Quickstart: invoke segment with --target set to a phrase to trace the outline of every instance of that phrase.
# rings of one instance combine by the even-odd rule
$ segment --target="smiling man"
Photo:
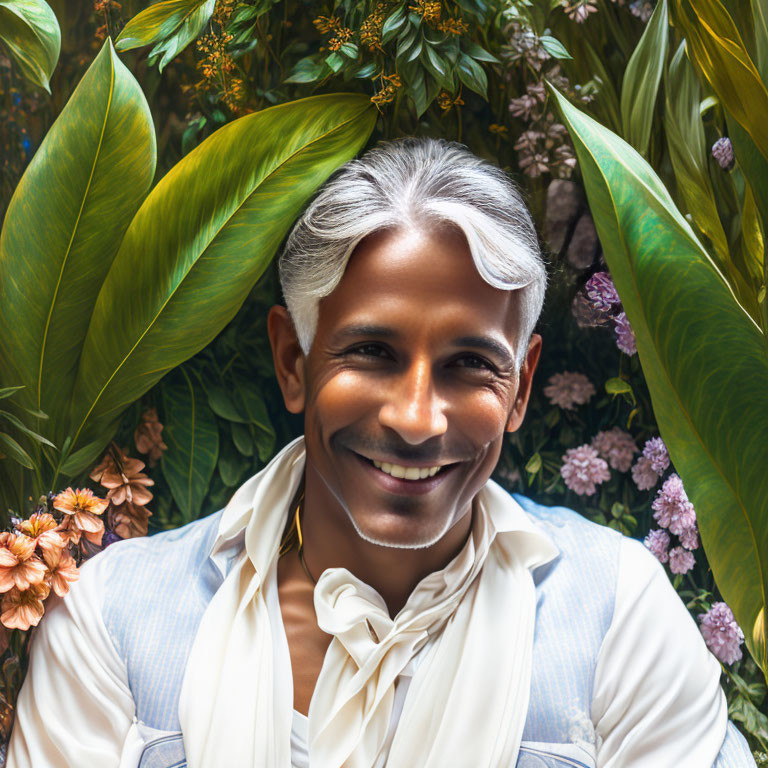
[[[228,768],[498,768],[753,767],[746,742],[729,721],[717,664],[656,559],[639,543],[561,508],[547,508],[508,494],[490,480],[507,433],[521,428],[542,343],[533,331],[543,300],[546,278],[531,217],[508,177],[456,143],[409,139],[382,145],[341,169],[322,189],[298,221],[280,257],[281,280],[287,306],[271,309],[268,325],[278,379],[288,411],[304,414],[305,434],[241,487],[223,511],[176,531],[114,545],[85,565],[80,582],[47,613],[34,642],[30,672],[20,696],[9,765]]]

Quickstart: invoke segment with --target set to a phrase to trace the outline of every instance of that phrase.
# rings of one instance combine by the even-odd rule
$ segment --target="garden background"
[[[664,565],[722,667],[730,715],[745,733],[760,765],[768,763],[765,614],[768,495],[765,488],[768,355],[763,225],[768,208],[768,0],[567,0],[338,0],[167,0],[152,4],[138,0],[0,0],[0,399],[0,508],[7,531],[0,542],[2,609],[2,726],[7,736],[32,634],[50,593],[64,594],[80,560],[118,539],[177,527],[224,507],[234,490],[301,429],[301,421],[285,413],[273,375],[265,324],[267,308],[281,300],[273,255],[312,191],[345,160],[381,139],[421,134],[459,141],[508,171],[524,191],[548,260],[550,283],[541,322],[544,351],[525,425],[507,443],[495,479],[545,504],[561,504],[645,542]]]

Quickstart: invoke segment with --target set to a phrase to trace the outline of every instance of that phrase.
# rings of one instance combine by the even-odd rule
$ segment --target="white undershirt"
[[[622,540],[613,619],[601,645],[595,671],[591,713],[596,738],[595,753],[597,768],[625,768],[639,766],[669,766],[699,768],[713,763],[724,740],[727,722],[727,705],[719,684],[720,666],[708,650],[686,608],[672,588],[663,569],[636,540]],[[86,565],[77,588],[46,617],[35,635],[29,672],[17,703],[17,717],[9,751],[8,768],[136,768],[141,753],[143,732],[135,722],[135,707],[124,662],[115,650],[101,615],[109,558],[97,558]],[[292,737],[294,767],[307,768],[307,719],[295,712]],[[279,653],[288,653],[275,584],[270,584],[272,626],[282,633],[282,641],[273,644]],[[397,690],[390,737],[398,720],[409,677],[402,675]]]

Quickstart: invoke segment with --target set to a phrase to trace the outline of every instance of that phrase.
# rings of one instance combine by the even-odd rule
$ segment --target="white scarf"
[[[471,537],[449,566],[422,579],[394,620],[379,594],[344,568],[328,568],[319,578],[313,595],[319,628],[333,635],[312,698],[309,713],[309,752],[311,768],[372,768],[384,741],[391,717],[396,679],[430,635],[440,633],[413,676],[387,760],[387,766],[506,768],[515,765],[528,709],[535,610],[535,592],[531,570],[553,559],[559,551],[506,492],[490,480],[477,496]],[[179,714],[189,768],[291,768],[290,739],[293,711],[289,695],[276,684],[270,622],[262,581],[275,561],[291,501],[304,473],[304,439],[298,438],[236,492],[222,516],[214,554],[244,534],[244,545],[203,615],[187,664],[180,697]]]

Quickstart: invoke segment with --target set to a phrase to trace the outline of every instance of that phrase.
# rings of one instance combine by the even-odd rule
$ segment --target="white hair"
[[[475,265],[482,278],[494,288],[519,291],[518,343],[515,352],[518,369],[522,362],[532,333],[541,311],[546,287],[546,272],[533,221],[516,186],[502,170],[477,157],[463,145],[441,139],[408,138],[383,142],[360,157],[345,164],[328,179],[300,217],[287,238],[279,260],[279,272],[284,298],[303,352],[307,355],[316,331],[320,301],[338,286],[355,247],[368,235],[381,230],[449,223],[457,227],[464,233]]]

